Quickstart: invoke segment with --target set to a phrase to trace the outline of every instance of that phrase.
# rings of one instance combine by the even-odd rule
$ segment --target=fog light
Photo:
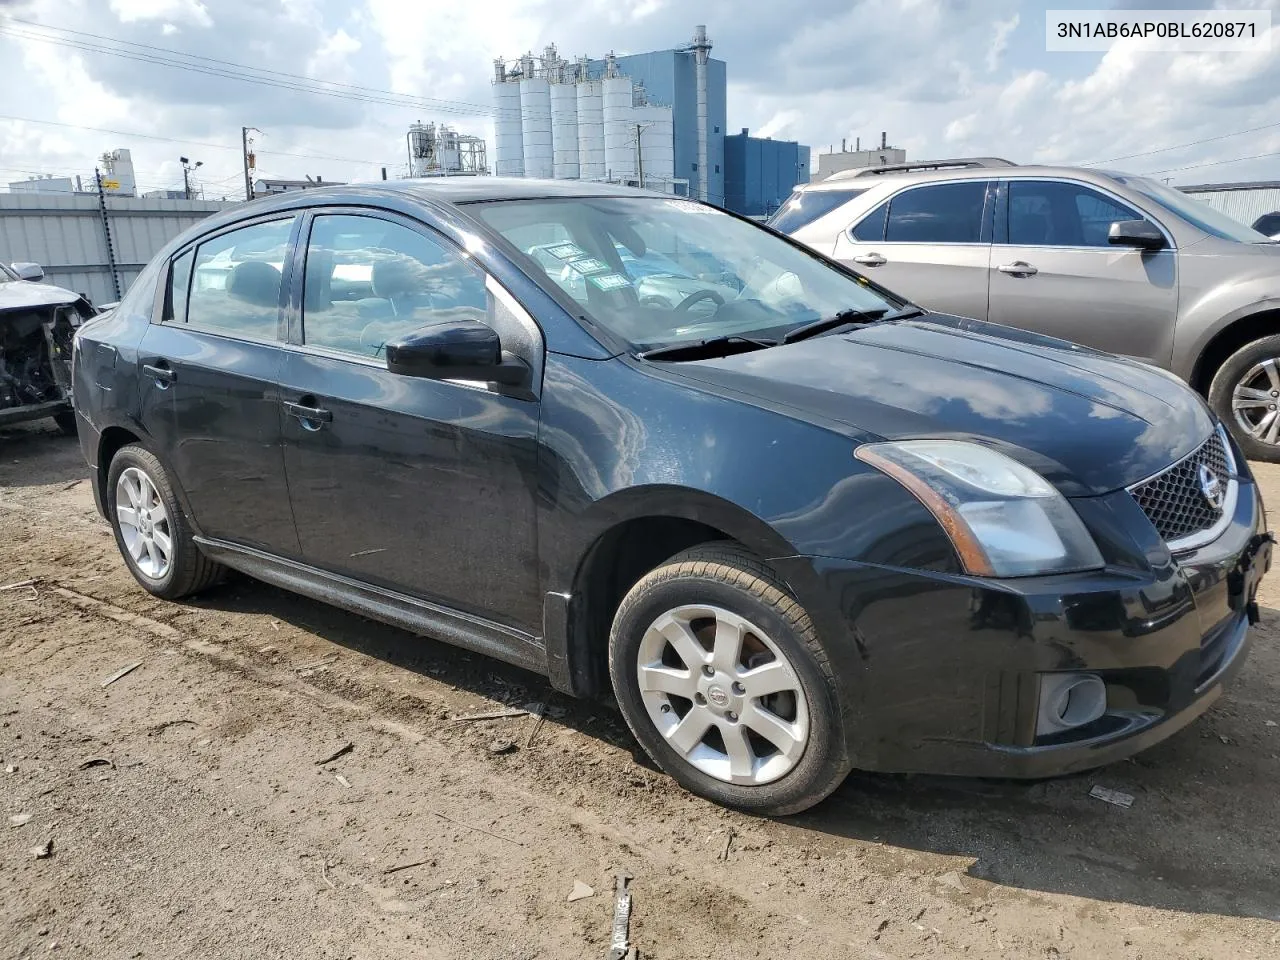
[[[1102,716],[1106,708],[1106,694],[1104,682],[1096,674],[1045,674],[1041,676],[1039,704],[1036,735],[1044,735],[1058,733],[1090,723]]]

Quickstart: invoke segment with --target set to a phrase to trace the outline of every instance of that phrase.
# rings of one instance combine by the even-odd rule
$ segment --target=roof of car
[[[365,194],[380,192],[408,194],[446,203],[462,203],[483,201],[567,197],[662,196],[671,199],[670,195],[613,184],[589,181],[483,176],[435,177],[354,183],[321,187],[293,193],[276,195],[297,197],[301,192],[308,197],[349,195],[354,192]]]
[[[1081,167],[1038,165],[1009,165],[884,172],[880,175],[857,176],[861,169],[842,171],[824,180],[798,185],[797,189],[852,189],[865,190],[884,183],[897,185],[948,180],[958,180],[1037,176],[1044,177],[1070,177],[1099,182],[1109,180],[1117,176],[1130,176],[1117,171]]]

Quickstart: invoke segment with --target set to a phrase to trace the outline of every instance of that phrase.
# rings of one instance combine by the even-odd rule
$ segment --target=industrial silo
[[[504,60],[494,60],[494,85],[493,89],[495,138],[494,145],[495,152],[494,173],[498,176],[522,176],[524,172],[522,118],[520,88],[519,83],[506,80]]]
[[[579,146],[579,174],[582,179],[602,179],[606,176],[602,81],[581,79],[576,85]]]
[[[530,71],[521,80],[519,86],[523,141],[524,175],[533,178],[551,178],[553,174],[552,130],[549,85],[545,77],[532,76]]]
[[[602,81],[605,154],[605,164],[607,176],[614,179],[635,176],[635,138],[633,96],[633,81],[627,77],[607,77]]]
[[[550,99],[553,157],[553,176],[558,179],[578,179],[580,175],[578,108],[577,90],[573,83],[557,82],[550,85]]]
[[[648,185],[655,189],[662,189],[655,181],[670,182],[675,176],[672,108],[664,106],[646,106],[633,109],[634,123],[640,125],[640,145],[644,179]]]

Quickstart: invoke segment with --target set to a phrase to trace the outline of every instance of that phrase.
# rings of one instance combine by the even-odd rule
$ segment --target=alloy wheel
[[[117,524],[126,549],[136,568],[146,577],[152,580],[161,580],[167,575],[172,565],[173,551],[173,530],[166,508],[155,485],[149,476],[137,467],[129,467],[121,473],[116,485],[114,506]]]
[[[723,782],[758,785],[781,779],[799,763],[808,742],[810,729],[809,709],[797,672],[776,643],[756,625],[729,610],[714,606],[686,605],[669,610],[656,618],[643,635],[637,654],[637,682],[647,714],[668,744],[696,769]]]
[[[1232,391],[1232,412],[1240,429],[1259,442],[1275,445],[1280,443],[1280,358],[1269,358],[1253,365],[1237,382]]]

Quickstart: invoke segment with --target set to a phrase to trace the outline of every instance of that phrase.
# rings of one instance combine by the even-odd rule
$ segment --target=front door
[[[1109,228],[1114,221],[1145,219],[1138,211],[1088,185],[1069,181],[1012,179],[1006,182],[998,212],[990,275],[990,319],[1120,354],[1132,356],[1167,367],[1171,359],[1177,306],[1176,253],[1171,247],[1152,252],[1108,244]]]
[[[441,319],[471,319],[491,324],[501,335],[504,347],[532,364],[536,391],[540,387],[543,343],[536,326],[459,248],[423,226],[388,215],[330,211],[310,221],[300,308],[281,378],[284,452],[291,497],[304,559],[312,565],[541,634],[535,513],[538,403],[533,397],[512,395],[483,385],[394,375],[385,368],[384,345],[399,336]]]
[[[930,310],[978,319],[987,318],[988,274],[990,251],[990,195],[995,187],[984,180],[961,180],[907,188],[889,199],[838,236],[834,257],[893,291]]]
[[[236,542],[291,557],[298,556],[298,541],[290,508],[280,441],[278,377],[284,357],[281,318],[283,270],[296,217],[285,217],[228,230],[181,252],[171,263],[161,322],[150,325],[139,347],[141,419],[183,488],[198,528],[204,536]]]

